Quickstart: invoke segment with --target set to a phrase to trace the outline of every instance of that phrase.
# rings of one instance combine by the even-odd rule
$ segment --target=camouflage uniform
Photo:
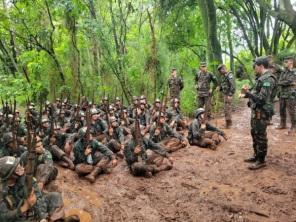
[[[150,131],[150,139],[155,143],[160,143],[165,148],[167,152],[173,152],[178,150],[184,147],[184,146],[182,143],[184,140],[183,136],[182,136],[175,131],[171,129],[167,123],[161,124],[161,126],[157,126],[157,123],[154,123],[151,128]],[[160,131],[159,135],[155,135],[156,128],[157,129],[159,129],[160,127]]]
[[[15,184],[12,186],[7,186],[7,180],[9,176],[5,179],[3,179],[4,175],[1,175],[2,179],[0,186],[0,221],[11,222],[20,222],[35,221],[39,221],[43,219],[51,219],[51,221],[55,221],[64,218],[63,201],[60,193],[54,192],[48,192],[47,194],[43,194],[38,187],[35,179],[33,179],[33,188],[37,199],[36,203],[30,210],[23,214],[20,210],[24,202],[27,198],[27,194],[26,177],[24,176],[18,177]],[[5,157],[0,159],[0,163],[3,164],[3,160],[7,161],[7,158],[14,158],[12,157]],[[13,173],[16,167],[15,167],[11,173]]]
[[[75,143],[74,148],[74,155],[75,159],[74,162],[76,166],[75,170],[79,174],[77,175],[85,176],[90,182],[94,182],[97,175],[98,175],[109,168],[109,164],[111,160],[115,159],[115,157],[112,151],[107,148],[107,147],[96,140],[94,139],[88,142],[83,138],[81,138]],[[84,154],[85,150],[88,146],[92,149],[91,153],[87,156]]]
[[[164,170],[168,170],[172,168],[172,165],[165,160],[164,157],[168,157],[168,153],[159,145],[146,138],[143,138],[141,146],[141,151],[138,155],[133,152],[136,146],[134,139],[132,139],[125,145],[124,152],[125,158],[128,166],[132,175],[137,176],[146,176],[150,173],[156,173]],[[147,150],[152,150],[153,152],[148,153]]]
[[[216,146],[221,142],[218,135],[225,136],[225,133],[217,128],[208,123],[206,123],[206,128],[204,129],[201,128],[201,123],[199,119],[194,119],[192,123],[190,124],[188,134],[188,140],[190,145],[194,145],[202,147],[208,147],[212,149],[216,149]]]
[[[291,123],[291,129],[296,130],[296,69],[292,70],[285,70],[281,75],[278,83],[279,87],[280,108],[281,126],[281,127],[285,128],[286,126],[286,109],[287,109],[290,115]]]
[[[267,153],[268,144],[267,143],[267,134],[266,130],[267,126],[267,122],[274,113],[273,106],[273,100],[276,93],[276,77],[269,71],[267,71],[257,79],[255,85],[251,91],[246,92],[246,97],[250,99],[249,105],[251,109],[251,133],[253,140],[254,157],[253,160],[261,163],[265,163],[265,157]]]
[[[175,78],[171,77],[168,81],[168,85],[170,90],[170,98],[171,100],[175,98],[181,99],[180,98],[180,93],[181,91],[184,87],[183,79],[181,77],[177,77]]]
[[[116,153],[120,151],[121,149],[121,145],[125,144],[124,143],[124,137],[123,130],[120,126],[116,126],[118,127],[113,128],[113,133],[111,137],[108,132],[107,141],[107,147],[114,153]]]
[[[209,116],[211,112],[211,101],[210,86],[212,82],[214,84],[213,89],[217,84],[217,80],[215,76],[211,73],[208,72],[204,73],[200,71],[196,75],[195,81],[197,86],[198,94],[198,101],[197,101],[199,109],[200,108],[205,107],[206,112]]]
[[[232,114],[231,116],[232,110],[232,99],[228,98],[231,97],[235,94],[235,84],[232,73],[230,72],[225,75],[222,76],[220,85],[220,89],[222,92],[224,96],[224,110],[226,123],[227,127],[230,126],[231,126],[232,122]]]

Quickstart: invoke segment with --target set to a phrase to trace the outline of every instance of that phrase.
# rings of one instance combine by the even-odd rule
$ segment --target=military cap
[[[86,115],[84,111],[80,111],[79,115],[81,116],[79,117],[86,117]]]
[[[87,127],[82,127],[78,132],[79,137],[82,138],[86,135]]]
[[[157,98],[155,101],[155,103],[160,103],[161,102],[160,99]]]
[[[108,96],[104,96],[103,99],[103,101],[108,101],[108,99],[109,101]]]
[[[206,62],[200,62],[200,66],[202,67],[206,67],[207,66]]]
[[[146,96],[145,95],[141,95],[140,98],[140,100],[146,99]]]
[[[264,67],[268,67],[269,65],[269,57],[267,56],[260,56],[262,57],[257,57],[254,61],[254,65],[259,65],[257,66],[263,65]]]
[[[287,55],[289,56],[285,56],[284,59],[285,60],[295,59],[296,58],[292,55]]]
[[[2,140],[3,140],[3,144],[6,145],[13,141],[13,136],[12,132],[8,132],[4,134]]]
[[[117,101],[121,101],[119,97],[116,97],[115,100]]]
[[[42,118],[42,124],[45,123],[49,122],[49,119],[47,118]]]
[[[18,165],[20,161],[20,158],[16,158],[12,156],[7,156],[0,158],[0,175],[2,180],[5,180],[9,178],[14,172]]]
[[[90,110],[90,114],[93,115],[94,115],[98,114],[98,110],[94,108]]]
[[[170,70],[174,71],[178,69],[177,68],[174,67]]]
[[[223,64],[219,64],[217,68],[218,72],[219,71],[224,67],[226,66]]]
[[[132,99],[133,101],[138,100],[138,97],[137,96],[133,96]]]

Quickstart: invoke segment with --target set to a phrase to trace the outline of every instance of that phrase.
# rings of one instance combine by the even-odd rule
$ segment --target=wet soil
[[[203,221],[236,221],[240,222],[247,221],[280,221],[289,222],[296,221],[296,136],[292,137],[285,136],[286,130],[280,131],[275,129],[280,120],[277,115],[273,119],[274,125],[268,127],[269,146],[267,160],[267,167],[256,171],[251,171],[247,169],[248,164],[242,160],[252,154],[252,142],[250,134],[250,110],[244,106],[233,114],[234,127],[225,131],[230,138],[222,143],[216,151],[192,146],[176,152],[171,155],[175,158],[174,168],[170,171],[162,172],[151,178],[136,178],[131,176],[124,161],[121,161],[111,174],[100,176],[94,184],[90,185],[87,181],[78,178],[76,174],[69,170],[61,169],[57,181],[60,191],[62,191],[68,213],[79,213],[83,222],[118,221]],[[220,128],[224,123],[222,117],[211,122]]]

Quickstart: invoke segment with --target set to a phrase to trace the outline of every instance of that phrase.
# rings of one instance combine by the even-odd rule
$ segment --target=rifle
[[[91,122],[90,109],[89,104],[87,101],[86,114],[86,122],[87,124],[86,135],[87,141],[86,139],[87,143],[88,143],[90,139],[90,134]]]
[[[36,140],[36,130],[34,130],[33,135],[33,139],[32,136],[31,132],[32,130],[32,126],[30,113],[27,109],[26,117],[27,133],[27,139],[28,157],[26,167],[25,166],[26,172],[26,177],[27,193],[28,197],[32,191],[33,187],[33,179],[35,168],[36,148],[35,150]]]
[[[14,150],[17,149],[17,136],[15,120],[16,118],[16,101],[14,97],[14,102],[13,113],[12,126],[12,130],[13,144],[13,148]]]

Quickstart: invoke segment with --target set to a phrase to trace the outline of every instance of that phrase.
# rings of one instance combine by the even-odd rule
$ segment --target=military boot
[[[275,128],[278,130],[286,129],[287,128],[286,124],[286,120],[281,120],[281,121],[280,125]]]
[[[102,169],[101,168],[96,166],[92,172],[86,176],[85,175],[85,179],[92,183],[94,183],[98,174],[102,172]]]
[[[265,155],[267,155],[263,153],[259,153],[257,157],[257,158],[256,162],[255,162],[248,167],[251,170],[256,170],[262,168],[266,166],[265,159]]]
[[[248,158],[244,160],[244,162],[253,163],[257,161],[257,157],[255,155],[253,156]]]
[[[68,157],[64,155],[62,158],[63,161],[67,163],[67,167],[72,170],[76,169],[75,168],[75,166],[72,160]]]

